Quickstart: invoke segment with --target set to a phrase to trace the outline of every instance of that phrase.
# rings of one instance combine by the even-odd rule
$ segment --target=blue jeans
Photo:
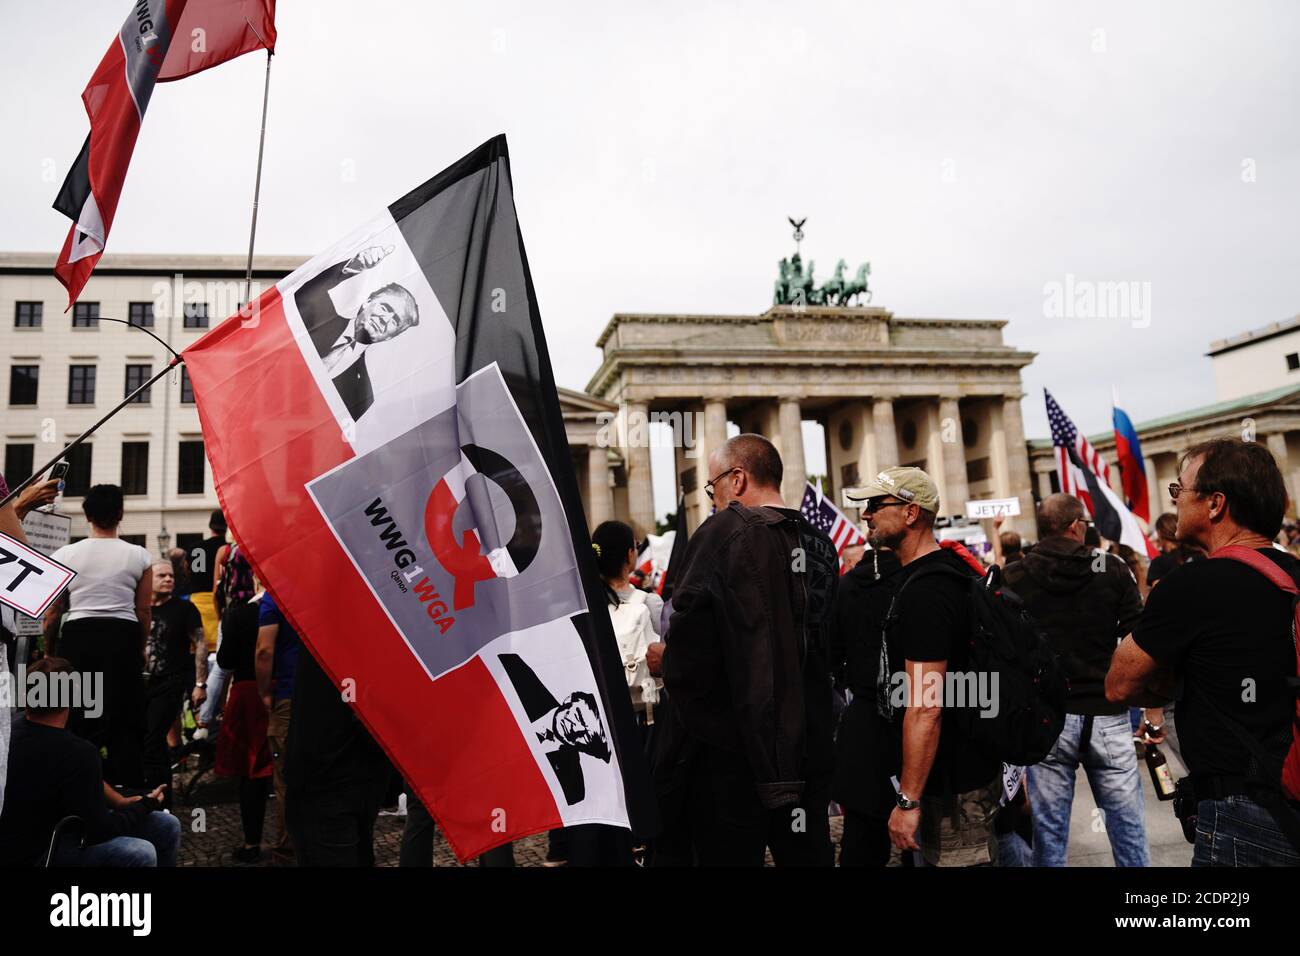
[[[997,867],[1033,867],[1033,851],[1023,838],[1018,833],[1012,832],[1004,835],[1000,834],[998,838],[998,852]]]
[[[1300,866],[1300,855],[1279,828],[1268,810],[1244,795],[1232,795],[1216,800],[1200,800],[1197,805],[1197,828],[1191,866],[1220,866],[1233,867],[1262,866]]]
[[[197,716],[198,724],[207,727],[211,727],[221,710],[226,690],[233,672],[219,666],[211,657],[205,689],[206,697]]]
[[[1033,820],[1035,866],[1065,866],[1077,767],[1083,765],[1096,805],[1103,811],[1105,827],[1117,867],[1147,867],[1150,862],[1144,822],[1144,799],[1129,718],[1126,714],[1094,717],[1088,751],[1080,755],[1079,746],[1084,716],[1067,713],[1063,730],[1047,758],[1028,769]]]
[[[177,817],[164,812],[150,812],[133,835],[119,837],[78,850],[75,846],[65,846],[57,850],[53,865],[61,867],[176,867],[182,825]]]

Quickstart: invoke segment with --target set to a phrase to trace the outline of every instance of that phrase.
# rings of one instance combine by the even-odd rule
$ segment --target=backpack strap
[[[1256,550],[1240,545],[1230,545],[1217,550],[1210,555],[1210,559],[1229,559],[1247,565],[1267,578],[1278,588],[1292,595],[1300,594],[1300,589],[1293,578],[1278,565]]]

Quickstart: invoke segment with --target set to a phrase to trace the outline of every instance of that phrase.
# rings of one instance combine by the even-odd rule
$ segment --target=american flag
[[[1110,485],[1109,466],[1101,456],[1090,444],[1056,402],[1049,392],[1044,389],[1047,411],[1053,442],[1061,491],[1082,500],[1090,515],[1095,516],[1096,512],[1084,476],[1069,454],[1069,450],[1073,449],[1079,461],[1083,462],[1106,487]]]
[[[810,483],[806,483],[804,496],[801,505],[801,512],[807,520],[830,537],[840,557],[840,572],[844,573],[843,551],[849,546],[866,544],[866,540],[854,523],[847,518],[835,505]]]

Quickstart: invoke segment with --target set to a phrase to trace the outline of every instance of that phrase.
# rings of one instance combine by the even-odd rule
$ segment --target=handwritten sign
[[[968,519],[991,519],[998,515],[1011,516],[1017,516],[1021,514],[1019,498],[1007,498],[1005,499],[988,499],[967,501],[965,506]]]

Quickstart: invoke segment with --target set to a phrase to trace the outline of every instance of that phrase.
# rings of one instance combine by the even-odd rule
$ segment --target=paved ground
[[[232,851],[242,844],[236,788],[233,781],[214,780],[210,774],[204,776],[188,802],[178,804],[174,811],[182,819],[183,833],[180,860],[181,866],[246,866],[233,860]],[[1190,863],[1191,847],[1185,842],[1170,803],[1157,800],[1145,764],[1139,763],[1146,798],[1146,823],[1153,866],[1185,866]],[[1084,774],[1079,772],[1073,809],[1069,861],[1071,866],[1114,866],[1105,832],[1097,828],[1095,805]],[[376,859],[379,866],[396,866],[404,817],[380,816],[376,828]],[[547,838],[544,833],[515,843],[516,864],[522,866],[541,866],[546,854]],[[435,839],[434,853],[436,866],[459,866],[440,832]],[[268,806],[265,842],[273,841],[278,830],[274,822],[274,797]],[[1165,748],[1176,778],[1186,773],[1175,752]],[[842,821],[832,819],[832,836],[838,841]],[[268,858],[255,865],[270,866]],[[187,772],[179,779],[187,780],[193,775]]]

